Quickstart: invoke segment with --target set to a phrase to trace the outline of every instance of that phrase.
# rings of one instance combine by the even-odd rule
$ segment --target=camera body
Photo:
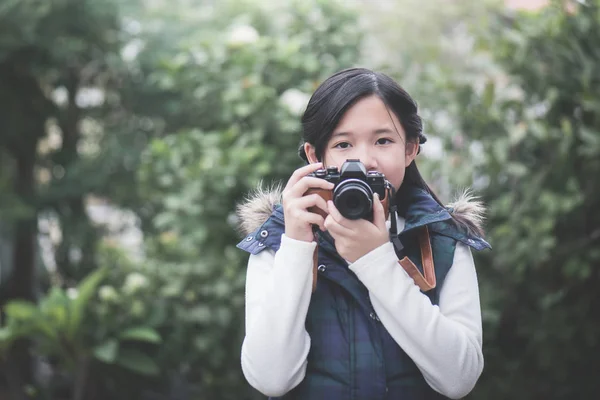
[[[332,190],[316,189],[308,189],[307,194],[317,193],[326,200],[332,200],[337,208],[344,217],[352,220],[361,219],[372,220],[373,208],[373,194],[377,193],[384,208],[386,220],[388,215],[389,202],[392,195],[392,187],[383,174],[376,171],[367,171],[364,165],[357,159],[347,159],[339,171],[337,167],[328,167],[324,169],[320,169],[308,175],[327,180],[335,185]],[[308,211],[318,213],[326,217],[321,209],[317,207],[311,207]]]

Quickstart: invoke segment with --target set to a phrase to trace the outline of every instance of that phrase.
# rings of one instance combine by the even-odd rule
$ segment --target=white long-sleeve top
[[[459,241],[456,248],[453,263],[440,290],[439,305],[433,305],[399,264],[392,244],[388,242],[348,265],[369,291],[371,302],[383,325],[398,344],[415,363],[430,386],[441,394],[454,399],[464,397],[472,390],[483,369],[481,313],[477,277],[470,249]],[[312,291],[313,252],[317,244],[290,239],[283,234],[278,252],[267,249],[249,258],[246,285],[246,335],[242,346],[241,357],[242,370],[248,382],[266,396],[281,396],[297,386],[305,377],[308,356],[311,340],[304,326]]]

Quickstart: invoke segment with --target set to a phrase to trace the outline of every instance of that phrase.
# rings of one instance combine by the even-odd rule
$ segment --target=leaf
[[[119,354],[117,361],[117,364],[134,372],[144,375],[157,375],[160,371],[157,363],[145,354],[135,350],[123,349]]]
[[[493,81],[488,81],[485,86],[483,96],[483,102],[486,108],[490,108],[493,105],[495,97],[495,85]]]
[[[70,309],[71,314],[67,334],[71,340],[75,337],[80,327],[84,312],[88,303],[96,291],[98,286],[104,278],[108,270],[105,268],[100,268],[89,275],[82,281],[78,288],[78,297],[72,301]]]
[[[2,351],[10,346],[17,336],[17,334],[9,327],[1,327],[0,330],[0,357]]]
[[[8,303],[5,307],[5,311],[7,316],[18,320],[26,320],[31,319],[38,315],[38,310],[35,304],[30,302],[16,300]]]
[[[94,356],[99,360],[106,363],[110,364],[114,363],[117,357],[119,348],[119,342],[115,339],[111,339],[101,344],[94,349]]]
[[[193,341],[193,343],[195,347],[198,351],[203,352],[209,350],[211,343],[209,339],[204,336],[197,336]]]
[[[211,311],[209,307],[201,304],[196,306],[189,310],[184,311],[183,317],[186,321],[200,323],[209,323],[212,319],[212,315]]]
[[[120,334],[119,338],[123,340],[131,340],[147,342],[152,343],[160,343],[162,340],[160,336],[154,329],[146,327],[135,327],[137,328],[132,328],[125,331]]]
[[[42,322],[41,318],[38,322],[39,329],[43,331],[50,337],[56,338],[58,332],[66,332],[69,325],[69,312],[71,301],[66,295],[64,291],[57,287],[52,287],[49,294],[40,301],[40,309],[45,318]]]

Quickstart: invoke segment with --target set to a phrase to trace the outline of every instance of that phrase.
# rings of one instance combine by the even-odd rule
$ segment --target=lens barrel
[[[344,217],[353,220],[371,217],[373,204],[372,205],[373,192],[367,183],[362,180],[356,179],[348,179],[341,182],[334,190],[333,197],[333,201],[336,207]]]

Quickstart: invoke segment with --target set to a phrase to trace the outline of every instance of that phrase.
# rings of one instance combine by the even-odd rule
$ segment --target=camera
[[[335,185],[332,190],[318,189],[308,189],[307,194],[317,193],[326,200],[332,200],[336,207],[344,217],[352,220],[363,219],[372,220],[373,208],[373,193],[378,193],[380,201],[384,207],[385,215],[387,220],[389,200],[392,195],[392,185],[386,180],[384,175],[376,171],[367,171],[364,165],[357,159],[347,159],[339,171],[337,167],[332,166],[325,169],[320,169],[308,175],[327,180]],[[307,211],[318,213],[325,217],[324,212],[319,207],[312,207]]]

